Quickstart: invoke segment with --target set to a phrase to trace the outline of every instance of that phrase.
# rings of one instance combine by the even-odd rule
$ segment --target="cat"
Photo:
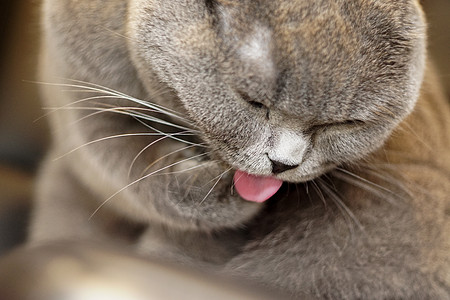
[[[40,70],[43,101],[54,110],[48,113],[54,140],[39,177],[29,242],[34,243],[68,239],[127,245],[130,251],[252,282],[297,298],[305,293],[317,298],[350,299],[444,299],[450,297],[450,120],[450,111],[431,64],[426,58],[426,23],[418,0],[336,0],[302,1],[154,0],[102,1],[46,0],[43,4],[43,37]]]

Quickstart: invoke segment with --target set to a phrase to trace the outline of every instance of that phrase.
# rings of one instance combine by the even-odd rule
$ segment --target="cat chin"
[[[288,171],[285,172],[278,175],[277,178],[282,180],[286,182],[295,183],[301,183],[313,180],[332,170],[336,167],[336,164],[332,163],[328,163],[321,166],[313,168],[311,171],[305,172],[301,170],[297,170],[295,169]]]
[[[238,227],[250,220],[262,209],[263,205],[256,203],[247,201],[243,199],[234,191],[232,178],[234,173],[232,169],[224,169],[222,165],[216,161],[198,162],[203,165],[201,169],[195,169],[191,172],[183,172],[166,176],[166,184],[160,187],[158,199],[153,199],[156,201],[154,207],[158,216],[158,221],[171,227],[184,230],[189,229],[208,231],[223,228],[231,228]]]
[[[218,199],[209,199],[208,205],[201,205],[197,203],[186,204],[181,207],[176,207],[176,213],[165,214],[166,216],[163,223],[165,223],[171,227],[181,230],[192,230],[211,231],[229,228],[237,228],[241,227],[261,211],[263,205],[259,203],[249,202],[236,195],[231,197],[232,199],[216,198]]]
[[[283,181],[285,182],[294,183],[302,183],[310,181],[315,179],[326,173],[326,171],[322,171],[320,172],[316,172],[309,174],[300,176],[292,176],[286,175],[288,176],[282,176],[284,177]]]
[[[171,227],[180,230],[200,230],[209,231],[224,228],[235,228],[240,227],[249,221],[262,210],[265,204],[245,200],[238,194],[234,187],[233,179],[234,169],[229,169],[225,172],[222,164],[216,161],[208,161],[205,168],[200,172],[196,172],[193,177],[188,173],[183,173],[175,177],[167,177],[168,183],[161,198],[165,200],[158,204],[158,213],[162,222]],[[330,163],[324,167],[321,167],[306,175],[299,175],[294,170],[286,172],[286,174],[280,174],[276,177],[286,182],[297,183],[306,182],[318,177],[333,168]]]

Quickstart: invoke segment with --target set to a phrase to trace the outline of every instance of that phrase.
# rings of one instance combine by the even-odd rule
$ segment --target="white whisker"
[[[159,130],[152,126],[148,124],[137,118],[135,118],[136,120],[144,126],[150,129],[163,135],[169,136],[171,139],[178,141],[182,143],[192,145],[200,146],[203,144],[199,144],[194,142],[187,141],[177,137],[174,135],[169,135],[169,134]],[[193,135],[193,131],[188,128],[184,129],[189,132],[191,133],[187,134],[185,135]],[[182,129],[184,128],[180,128],[178,129]]]
[[[406,179],[402,178],[403,181],[399,180],[393,176],[391,176],[391,174],[386,172],[382,172],[379,168],[375,168],[367,164],[366,168],[368,168],[363,170],[364,172],[383,180],[388,183],[393,184],[397,187],[403,192],[413,198],[413,194],[405,184],[405,180]]]
[[[171,175],[186,173],[186,172],[200,168],[202,168],[211,163],[212,162],[208,161],[195,166],[190,167],[183,170],[174,171],[172,172],[168,172],[164,173],[156,174],[153,176]]]
[[[397,204],[384,194],[380,193],[381,190],[400,199],[402,199],[401,197],[392,191],[382,186],[364,178],[342,168],[336,168],[336,170],[342,173],[340,174],[337,172],[332,173],[334,176],[341,179],[360,187],[366,189],[364,190],[370,191],[379,196],[383,199],[394,205]],[[351,180],[348,176],[352,177],[356,180]]]
[[[350,209],[344,202],[338,194],[329,187],[327,183],[320,178],[318,178],[318,183],[322,188],[331,198],[336,205],[343,214],[345,217],[345,214],[353,220],[353,221],[359,228],[364,234],[366,232],[365,231],[364,227],[356,217]],[[350,229],[353,234],[354,232],[353,227],[349,225],[349,229]]]
[[[160,105],[146,101],[138,99],[120,92],[116,91],[112,89],[95,84],[91,83],[82,83],[86,84],[90,84],[92,86],[75,84],[58,83],[34,82],[34,83],[45,85],[74,88],[85,89],[89,91],[93,91],[105,94],[105,96],[113,96],[112,98],[127,100],[141,105],[145,107],[151,108],[166,115],[182,120],[185,122],[191,122],[177,113],[178,112]],[[75,82],[81,82],[76,80],[68,80]],[[75,103],[76,102],[72,102],[69,106]]]
[[[219,175],[213,178],[204,184],[203,184],[202,188],[214,181],[219,177],[221,177],[225,174],[224,173],[228,172],[233,168],[231,167],[229,168],[225,171]]]
[[[167,111],[167,112],[171,112],[178,115],[176,117],[184,119],[183,116],[179,115],[177,111],[171,109],[155,103],[153,103],[146,101],[140,100],[131,96],[118,91],[108,87],[93,83],[72,79],[66,79],[66,80],[82,84],[86,84],[99,88],[104,89],[113,94],[123,96],[119,98],[126,99],[137,103],[139,103],[135,101],[143,102],[143,106],[148,106],[149,105],[160,108],[160,109],[164,110],[163,113]]]
[[[201,205],[212,192],[217,185],[225,174],[231,170],[231,168],[229,168],[220,175],[217,180],[206,195],[205,196],[200,202],[199,205]]]
[[[131,172],[134,165],[139,156],[149,148],[154,145],[160,141],[164,140],[165,139],[169,137],[167,136],[163,136],[159,138],[147,145],[140,151],[138,153],[133,159],[130,165],[128,172],[128,178],[132,177],[131,176]]]
[[[156,174],[161,171],[182,163],[186,161],[200,157],[206,155],[206,153],[204,153],[188,158],[184,159],[180,161],[176,162],[164,167],[150,173],[128,184],[119,190],[109,197],[99,205],[97,209],[93,212],[89,218],[90,221],[100,209],[105,205],[112,199],[120,193],[131,186],[141,181],[150,177],[155,174]]]
[[[190,145],[173,151],[160,157],[154,161],[148,166],[146,167],[142,173],[144,173],[150,169],[153,166],[160,161],[172,155],[177,153],[188,149],[194,147],[199,146],[203,146],[200,144],[196,145]],[[205,152],[206,155],[210,153],[211,152]]]
[[[77,107],[74,109],[85,110],[96,110],[95,112],[91,113],[80,118],[70,123],[70,125],[71,125],[75,124],[84,120],[95,116],[99,114],[111,112],[121,111],[125,111],[125,115],[127,110],[136,109],[138,108],[126,107],[115,107],[113,106],[109,108],[91,107]]]
[[[181,125],[173,123],[145,114],[137,112],[132,112],[125,110],[120,107],[107,108],[93,107],[70,107],[61,107],[57,110],[89,110],[97,111],[102,113],[111,112],[129,116],[134,117],[138,119],[149,121],[176,128],[193,132],[199,132],[195,130]],[[83,117],[74,122],[80,121],[78,120],[84,119],[97,114],[92,114]]]
[[[161,134],[159,133],[126,133],[128,134],[123,134],[113,135],[101,138],[88,142],[73,149],[58,157],[54,159],[54,161],[58,160],[82,148],[99,142],[113,139],[118,138],[125,137],[146,136],[161,136]]]
[[[133,159],[128,171],[128,178],[130,178],[132,169],[136,161],[141,154],[149,148],[154,145],[160,141],[165,140],[163,139],[170,138],[173,134],[168,134],[168,135],[161,137],[152,142],[144,147]],[[187,147],[198,146],[196,145],[191,145]],[[181,134],[184,132],[180,133]],[[185,148],[182,149],[185,149],[186,147]],[[186,133],[187,135],[187,132]]]
[[[36,122],[48,116],[61,110],[69,109],[71,108],[78,109],[80,108],[74,107],[73,106],[74,104],[78,104],[84,102],[98,99],[111,98],[113,98],[110,96],[91,96],[93,97],[89,97],[78,100],[62,106],[58,107],[42,107],[42,109],[47,110],[51,110],[33,121]],[[87,109],[91,107],[89,107],[84,108]]]
[[[327,203],[325,198],[320,188],[317,184],[315,180],[317,180],[317,178],[311,181],[313,185],[313,187],[316,191],[319,196],[319,197],[323,203],[325,207],[327,207]]]
[[[412,126],[406,122],[404,122],[398,127],[406,127],[407,131],[408,129],[410,133],[416,137],[417,141],[418,141],[427,149],[432,152],[434,152],[433,151],[432,147],[428,144],[427,144],[423,138],[419,136]]]

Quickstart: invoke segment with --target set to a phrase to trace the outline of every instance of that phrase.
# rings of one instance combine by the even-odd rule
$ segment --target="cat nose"
[[[278,161],[275,161],[269,158],[272,164],[272,173],[277,174],[293,169],[299,166],[298,165],[288,165]]]

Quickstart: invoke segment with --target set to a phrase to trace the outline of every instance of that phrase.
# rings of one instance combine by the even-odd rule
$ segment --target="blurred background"
[[[0,5],[0,157],[0,256],[23,241],[26,235],[26,229],[31,203],[33,187],[33,179],[42,157],[49,142],[49,134],[45,118],[35,121],[44,114],[39,103],[38,85],[31,82],[36,80],[36,76],[40,26],[39,20],[40,0],[1,0]],[[450,97],[450,0],[423,0],[429,23],[429,50],[441,74],[440,78]]]

